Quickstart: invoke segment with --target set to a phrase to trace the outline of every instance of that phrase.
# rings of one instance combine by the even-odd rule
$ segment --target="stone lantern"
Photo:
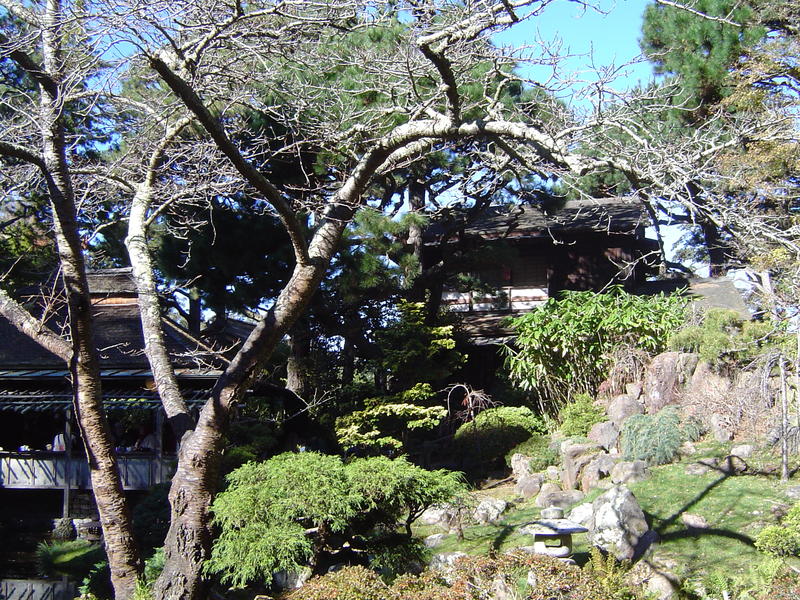
[[[531,549],[533,553],[546,555],[557,558],[569,560],[572,553],[572,534],[584,533],[589,530],[579,524],[564,518],[564,510],[558,507],[552,506],[541,511],[541,519],[522,528],[520,532],[533,535],[533,545]]]

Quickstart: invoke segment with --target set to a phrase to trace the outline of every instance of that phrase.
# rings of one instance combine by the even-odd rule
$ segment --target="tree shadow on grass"
[[[500,549],[505,541],[516,531],[517,527],[510,525],[503,525],[501,529],[493,539],[490,545],[490,553],[498,553]]]

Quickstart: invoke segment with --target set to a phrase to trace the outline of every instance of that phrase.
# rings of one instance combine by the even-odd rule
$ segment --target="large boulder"
[[[423,542],[426,548],[434,548],[442,544],[447,536],[443,533],[436,533],[428,536],[424,538]]]
[[[478,505],[473,512],[472,517],[477,523],[484,524],[494,523],[499,520],[502,515],[507,509],[508,503],[502,499],[494,498],[484,498]]]
[[[421,514],[418,520],[421,524],[438,526],[449,530],[452,522],[457,515],[457,511],[452,506],[444,504],[445,505],[436,505],[428,508]]]
[[[289,571],[281,570],[273,573],[273,584],[277,589],[287,591],[301,588],[312,576],[312,570],[308,567],[300,567],[298,571]]]
[[[599,453],[602,451],[602,447],[594,443],[574,443],[563,446],[562,465],[561,481],[564,489],[574,489],[577,485],[581,470]]]
[[[680,518],[682,523],[690,529],[709,529],[709,524],[706,518],[701,515],[690,513],[682,513]]]
[[[610,403],[608,407],[607,412],[610,421],[620,430],[625,420],[631,416],[644,413],[644,409],[641,403],[635,398],[629,395],[621,395],[614,398]]]
[[[451,575],[456,562],[461,558],[468,556],[465,552],[455,551],[453,552],[449,552],[434,554],[431,558],[429,565],[430,569],[438,571],[444,575],[446,581]]]
[[[515,489],[515,493],[523,498],[527,499],[535,496],[540,492],[543,482],[543,478],[541,474],[533,474],[521,477],[517,482]]]
[[[589,529],[593,526],[593,508],[592,504],[587,502],[579,505],[573,508],[568,515],[568,519],[581,525]]]
[[[737,456],[729,455],[722,459],[718,465],[719,469],[721,470],[722,474],[732,476],[744,473],[748,468],[746,461]]]
[[[727,442],[733,439],[735,426],[731,421],[731,420],[721,413],[712,413],[707,419],[708,426],[713,436],[718,442],[723,443]]]
[[[680,578],[674,574],[680,569],[678,563],[673,560],[656,556],[649,560],[637,562],[627,574],[625,578],[628,584],[637,589],[643,590],[648,598],[655,600],[672,600],[678,597],[681,586]]]
[[[634,461],[625,461],[616,463],[611,470],[611,480],[613,484],[619,484],[632,483],[645,480],[649,477],[649,471],[646,462],[642,460],[636,460]]]
[[[665,406],[677,403],[680,387],[689,381],[696,368],[699,359],[698,355],[693,353],[667,352],[655,356],[645,371],[642,396],[646,413],[655,414]]]
[[[751,457],[755,451],[755,446],[751,444],[741,444],[733,447],[730,452],[730,455],[738,457],[742,459],[747,459]]]
[[[580,475],[580,488],[585,493],[594,488],[600,486],[602,481],[606,480],[610,485],[610,481],[607,480],[616,464],[620,459],[620,455],[602,454],[598,454],[585,466]]]
[[[516,453],[512,456],[511,461],[512,476],[514,481],[518,481],[523,477],[531,474],[530,463],[531,458],[520,453]]]
[[[620,431],[618,427],[611,421],[605,421],[596,424],[591,428],[587,435],[588,439],[598,444],[608,451],[616,448],[619,439]]]
[[[543,507],[548,505],[543,503],[546,502],[547,497],[553,493],[562,491],[560,486],[558,484],[551,482],[547,482],[542,485],[539,493],[536,498],[535,502],[536,506]]]
[[[685,474],[690,475],[703,475],[712,471],[713,470],[720,470],[719,463],[719,459],[712,457],[706,457],[698,460],[697,462],[687,465],[685,469]]]
[[[649,529],[645,516],[637,500],[631,491],[623,485],[616,485],[593,501],[593,525],[590,529],[590,543],[613,555],[619,560],[629,560],[633,558],[641,539]]]

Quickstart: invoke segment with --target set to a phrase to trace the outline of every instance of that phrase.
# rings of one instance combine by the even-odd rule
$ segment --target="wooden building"
[[[478,260],[469,280],[478,283],[472,290],[455,284],[452,277],[446,281],[441,292],[442,304],[451,311],[462,313],[464,328],[475,345],[493,344],[507,340],[510,333],[501,323],[507,316],[532,310],[563,290],[600,290],[615,282],[631,290],[644,282],[657,258],[657,243],[644,237],[649,221],[639,201],[622,198],[606,198],[593,200],[569,201],[560,209],[547,213],[535,206],[523,205],[492,207],[470,222],[454,227],[433,227],[426,236],[425,266],[448,261],[448,256],[461,247],[478,248]]]
[[[88,466],[73,416],[73,393],[66,364],[16,329],[0,316],[0,490],[64,490],[63,513],[69,515],[71,492],[90,488]],[[125,490],[145,490],[172,477],[176,444],[167,426],[147,359],[143,351],[144,344],[135,289],[128,268],[90,272],[89,279],[100,355],[104,403],[116,440],[121,474]],[[171,321],[164,320],[168,348],[177,367],[177,377],[190,407],[198,407],[205,402],[220,371],[220,355],[202,341],[195,338]],[[56,310],[45,322],[56,331],[65,326],[60,311]]]

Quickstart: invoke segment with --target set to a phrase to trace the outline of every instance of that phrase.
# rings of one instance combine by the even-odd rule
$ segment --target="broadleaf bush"
[[[679,294],[650,296],[639,296],[628,294],[619,286],[613,286],[607,293],[565,291],[535,310],[510,321],[516,333],[514,345],[506,348],[506,364],[511,380],[521,389],[535,393],[541,400],[543,406],[554,412],[580,393],[594,395],[599,385],[608,375],[614,350],[626,346],[653,354],[663,351],[669,337],[683,324],[687,299]]]
[[[779,525],[771,525],[760,531],[755,540],[755,546],[761,551],[776,557],[796,556],[800,555],[800,501],[792,507]]]
[[[578,394],[573,401],[563,406],[559,414],[559,418],[561,422],[560,430],[566,437],[585,437],[588,433],[592,426],[607,419],[605,412],[602,408],[595,406],[591,397],[586,394]]]

